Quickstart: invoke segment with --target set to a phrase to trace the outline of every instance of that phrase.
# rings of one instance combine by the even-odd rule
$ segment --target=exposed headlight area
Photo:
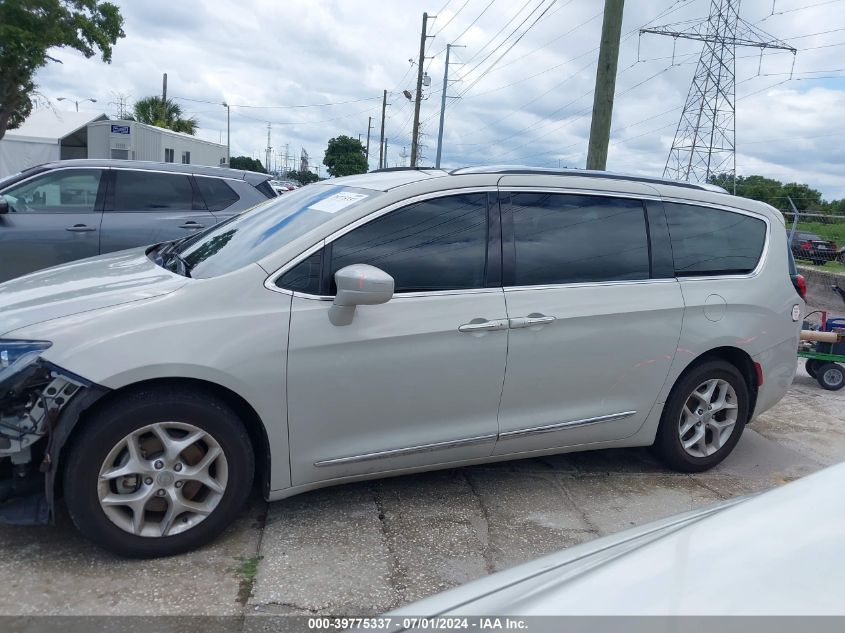
[[[0,340],[0,457],[11,456],[14,465],[30,463],[30,447],[48,433],[51,421],[56,419],[61,410],[84,386],[84,382],[69,375],[42,359],[41,354],[52,345],[49,341]]]

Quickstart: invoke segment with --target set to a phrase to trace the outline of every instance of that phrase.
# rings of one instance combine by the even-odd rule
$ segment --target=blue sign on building
[[[116,134],[121,134],[130,135],[130,126],[126,125],[117,125],[111,124],[111,133]]]

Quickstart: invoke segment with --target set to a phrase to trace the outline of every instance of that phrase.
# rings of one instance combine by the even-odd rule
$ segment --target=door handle
[[[506,330],[508,327],[508,323],[506,319],[490,320],[481,320],[479,319],[459,326],[458,331],[464,333],[481,333],[487,331],[491,331]]]
[[[528,316],[515,318],[509,320],[509,327],[512,329],[527,328],[529,327],[546,325],[555,321],[557,317],[551,316],[547,316],[539,314],[532,314]]]
[[[96,231],[96,228],[88,226],[84,224],[77,224],[66,228],[66,231],[78,233],[88,232],[92,232]]]
[[[188,229],[200,229],[205,228],[204,225],[198,223],[194,221],[188,221],[178,226],[179,228]]]

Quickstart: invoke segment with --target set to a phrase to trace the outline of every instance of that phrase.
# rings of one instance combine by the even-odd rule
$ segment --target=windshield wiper
[[[174,252],[169,252],[169,257],[166,261],[168,264],[173,261],[177,263],[177,274],[187,277],[191,277],[190,273],[193,266],[189,263],[178,253]]]

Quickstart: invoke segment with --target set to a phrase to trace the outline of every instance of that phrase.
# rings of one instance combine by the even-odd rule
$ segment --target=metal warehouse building
[[[227,149],[225,145],[203,140],[190,135],[132,121],[121,120],[94,121],[87,126],[88,158],[109,159],[122,159],[169,162],[215,166],[225,165]]]

